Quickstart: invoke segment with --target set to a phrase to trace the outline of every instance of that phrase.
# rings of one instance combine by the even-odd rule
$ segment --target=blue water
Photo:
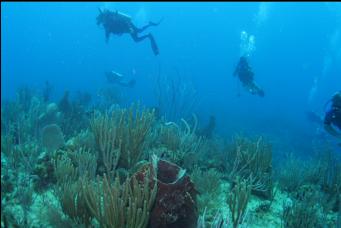
[[[323,115],[325,102],[341,87],[341,3],[169,3],[102,3],[1,3],[1,92],[2,100],[13,99],[17,88],[23,85],[41,89],[47,79],[54,87],[52,100],[59,100],[65,90],[73,91],[88,91],[95,96],[98,90],[107,84],[104,72],[113,70],[136,79],[137,83],[134,89],[122,89],[127,97],[127,103],[138,100],[149,107],[155,105],[155,80],[160,67],[163,74],[175,75],[178,70],[181,76],[192,83],[200,99],[195,111],[202,126],[206,123],[210,115],[215,115],[217,120],[216,134],[229,137],[236,132],[243,132],[247,134],[264,134],[273,138],[276,146],[309,153],[313,139],[317,137],[316,130],[319,126],[308,121],[304,112],[311,110]],[[96,26],[96,18],[99,8],[116,9],[130,15],[137,26],[142,26],[150,20],[157,21],[163,18],[161,24],[148,30],[153,33],[160,50],[160,56],[154,56],[147,41],[136,44],[128,35],[112,36],[106,45],[103,27]],[[255,49],[249,59],[255,74],[255,80],[265,91],[265,98],[249,95],[232,74],[240,56],[240,37],[242,30],[255,37]],[[334,139],[321,132],[333,144]]]

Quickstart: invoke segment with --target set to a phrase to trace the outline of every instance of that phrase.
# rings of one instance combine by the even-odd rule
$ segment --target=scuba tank
[[[120,17],[126,19],[124,20],[130,21],[131,19],[132,18],[128,15],[121,12],[118,12],[117,9],[115,13],[120,16]]]

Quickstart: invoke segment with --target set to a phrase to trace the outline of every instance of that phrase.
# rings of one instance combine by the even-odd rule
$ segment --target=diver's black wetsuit
[[[254,73],[253,73],[251,68],[248,63],[246,57],[241,57],[239,62],[235,70],[234,75],[237,76],[242,83],[244,87],[248,89],[250,93],[259,95],[259,96],[263,97],[264,95],[264,91],[259,87],[258,87],[254,81]]]
[[[148,28],[152,26],[156,26],[161,22],[157,23],[149,22],[149,24],[141,28],[137,28],[132,22],[130,17],[121,13],[107,10],[100,10],[100,14],[97,17],[97,25],[103,24],[105,30],[106,42],[108,42],[111,33],[117,35],[121,35],[125,33],[129,33],[135,42],[139,42],[147,38],[149,38],[154,55],[159,55],[159,50],[152,34],[150,33],[146,35],[141,36],[137,35],[142,32]]]
[[[324,120],[324,127],[327,132],[332,135],[340,139],[341,139],[341,91],[338,91],[333,97],[331,101],[332,101],[331,109],[327,112],[326,112]],[[334,127],[338,128],[338,130],[337,131]],[[341,146],[341,142],[339,145]]]
[[[249,84],[253,82],[253,78],[254,74],[251,69],[251,68],[246,61],[242,60],[238,63],[238,64],[235,71],[235,75],[239,75],[238,76],[241,82],[245,85]]]
[[[327,125],[332,125],[336,126],[341,132],[341,109],[336,107],[332,107],[326,114],[324,120],[324,124]]]

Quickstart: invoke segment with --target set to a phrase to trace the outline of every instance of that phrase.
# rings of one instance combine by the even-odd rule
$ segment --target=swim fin
[[[161,20],[160,18],[160,21],[155,23],[155,22],[150,21],[149,24],[149,26],[157,26],[163,21],[163,17]]]
[[[155,41],[154,37],[150,34],[149,36],[151,44],[151,47],[153,51],[154,55],[158,55],[159,54],[159,50]]]

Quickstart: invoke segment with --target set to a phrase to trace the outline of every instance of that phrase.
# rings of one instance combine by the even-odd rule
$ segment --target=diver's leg
[[[145,30],[149,27],[150,27],[149,23],[148,25],[146,25],[141,28],[136,28],[136,31],[139,33],[143,32]]]
[[[157,26],[159,25],[161,21],[160,21],[157,23],[151,22],[150,20],[149,24],[146,25],[141,28],[137,28],[135,25],[134,28],[137,33],[141,33],[142,32],[148,28],[153,26]]]
[[[158,55],[159,54],[159,50],[155,40],[153,36],[151,35],[153,34],[149,34],[149,38],[150,38],[151,45],[154,55]]]
[[[159,51],[157,45],[153,36],[149,33],[148,35],[144,35],[139,37],[137,33],[138,32],[133,32],[135,33],[131,33],[131,36],[135,42],[139,42],[147,38],[151,39],[150,40],[152,49],[154,54],[157,55],[159,54]]]
[[[130,33],[131,36],[135,42],[139,42],[149,37],[149,33],[148,35],[144,35],[139,37],[137,33],[138,32],[133,32],[135,33]]]
[[[252,82],[252,84],[250,86],[250,92],[253,94],[260,95],[258,96],[264,97],[264,92],[256,83]]]
[[[262,97],[264,97],[265,93],[264,92],[261,88],[258,87],[257,94]]]
[[[243,85],[245,89],[249,92],[254,95],[255,93],[255,88],[253,83],[248,82],[244,82]]]

